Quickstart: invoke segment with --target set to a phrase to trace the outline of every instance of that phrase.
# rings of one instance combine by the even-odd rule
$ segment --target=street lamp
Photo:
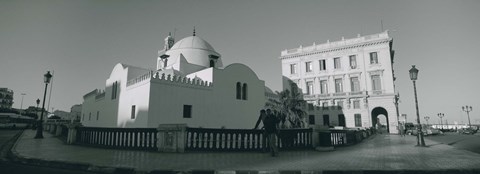
[[[428,122],[428,120],[431,118],[429,116],[425,116],[424,119],[425,119],[427,123],[427,127],[429,125]]]
[[[441,129],[443,129],[443,123],[442,118],[444,117],[444,113],[438,113],[437,115],[441,120]]]
[[[422,127],[420,123],[420,119],[418,105],[417,95],[416,86],[416,82],[418,75],[419,70],[415,68],[415,65],[412,65],[412,68],[409,70],[410,78],[413,82],[414,89],[415,101],[416,111],[418,128],[417,139],[417,146],[421,146],[423,147],[425,146],[425,142],[423,136]]]
[[[44,81],[45,85],[44,96],[43,100],[41,113],[40,120],[39,119],[36,133],[35,139],[42,139],[43,137],[43,117],[45,101],[47,90],[48,83],[49,83],[52,76],[48,70],[46,74],[44,74]],[[39,103],[39,101],[37,98],[37,103]]]
[[[38,119],[38,106],[40,102],[40,99],[37,98],[36,103],[37,105],[35,109],[36,113],[35,111],[36,119]],[[37,124],[35,127],[35,128],[32,129],[35,129],[36,128],[36,126],[38,126]]]
[[[22,96],[21,105],[20,111],[21,110],[23,109],[23,101],[24,97],[26,94],[25,93],[21,93]]]
[[[467,113],[468,118],[469,122],[469,127],[471,130],[471,124],[469,115],[470,114],[468,113],[472,111],[472,106],[465,105],[467,106],[462,106],[462,110]]]

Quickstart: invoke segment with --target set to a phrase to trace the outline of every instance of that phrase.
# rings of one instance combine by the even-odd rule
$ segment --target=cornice
[[[360,43],[344,46],[340,46],[338,47],[325,49],[321,50],[317,50],[306,52],[302,52],[284,56],[280,56],[279,58],[283,60],[283,59],[287,59],[301,57],[311,55],[315,55],[325,53],[334,52],[351,49],[357,48],[361,48],[369,46],[382,44],[387,43],[388,43],[393,39],[389,38],[387,39],[381,40],[371,41]]]

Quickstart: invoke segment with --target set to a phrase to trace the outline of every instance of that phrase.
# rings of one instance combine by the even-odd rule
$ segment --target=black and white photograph
[[[480,19],[480,0],[177,0],[0,0],[0,174],[94,174],[98,173],[135,174],[374,174],[382,173],[397,174],[419,173],[436,174],[480,174],[480,67]]]

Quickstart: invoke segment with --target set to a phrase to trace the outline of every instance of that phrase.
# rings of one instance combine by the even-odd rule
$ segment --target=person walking
[[[280,121],[272,112],[270,109],[267,109],[266,114],[266,116],[263,121],[264,126],[265,130],[265,134],[266,134],[269,146],[269,150],[270,150],[272,156],[277,156],[278,154],[278,149],[276,145],[276,141],[278,132],[278,130],[277,126]]]
[[[257,129],[261,121],[262,122],[264,123],[264,120],[267,115],[266,116],[266,112],[263,108],[260,112],[260,115],[255,125],[254,129]]]
[[[399,132],[400,136],[404,137],[405,135],[405,130],[404,132],[405,129],[403,124],[401,123],[399,123]]]

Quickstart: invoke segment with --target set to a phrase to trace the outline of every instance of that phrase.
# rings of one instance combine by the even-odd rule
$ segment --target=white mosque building
[[[84,126],[91,127],[154,128],[161,124],[186,124],[190,127],[219,128],[253,128],[258,117],[259,111],[265,106],[266,96],[271,95],[272,91],[265,87],[265,82],[259,79],[255,72],[246,65],[235,63],[224,67],[221,56],[208,42],[195,35],[195,30],[193,36],[187,37],[175,43],[174,38],[169,35],[165,40],[165,47],[159,54],[156,71],[119,63],[115,66],[106,82],[105,90],[94,90],[83,96],[81,122]]]

